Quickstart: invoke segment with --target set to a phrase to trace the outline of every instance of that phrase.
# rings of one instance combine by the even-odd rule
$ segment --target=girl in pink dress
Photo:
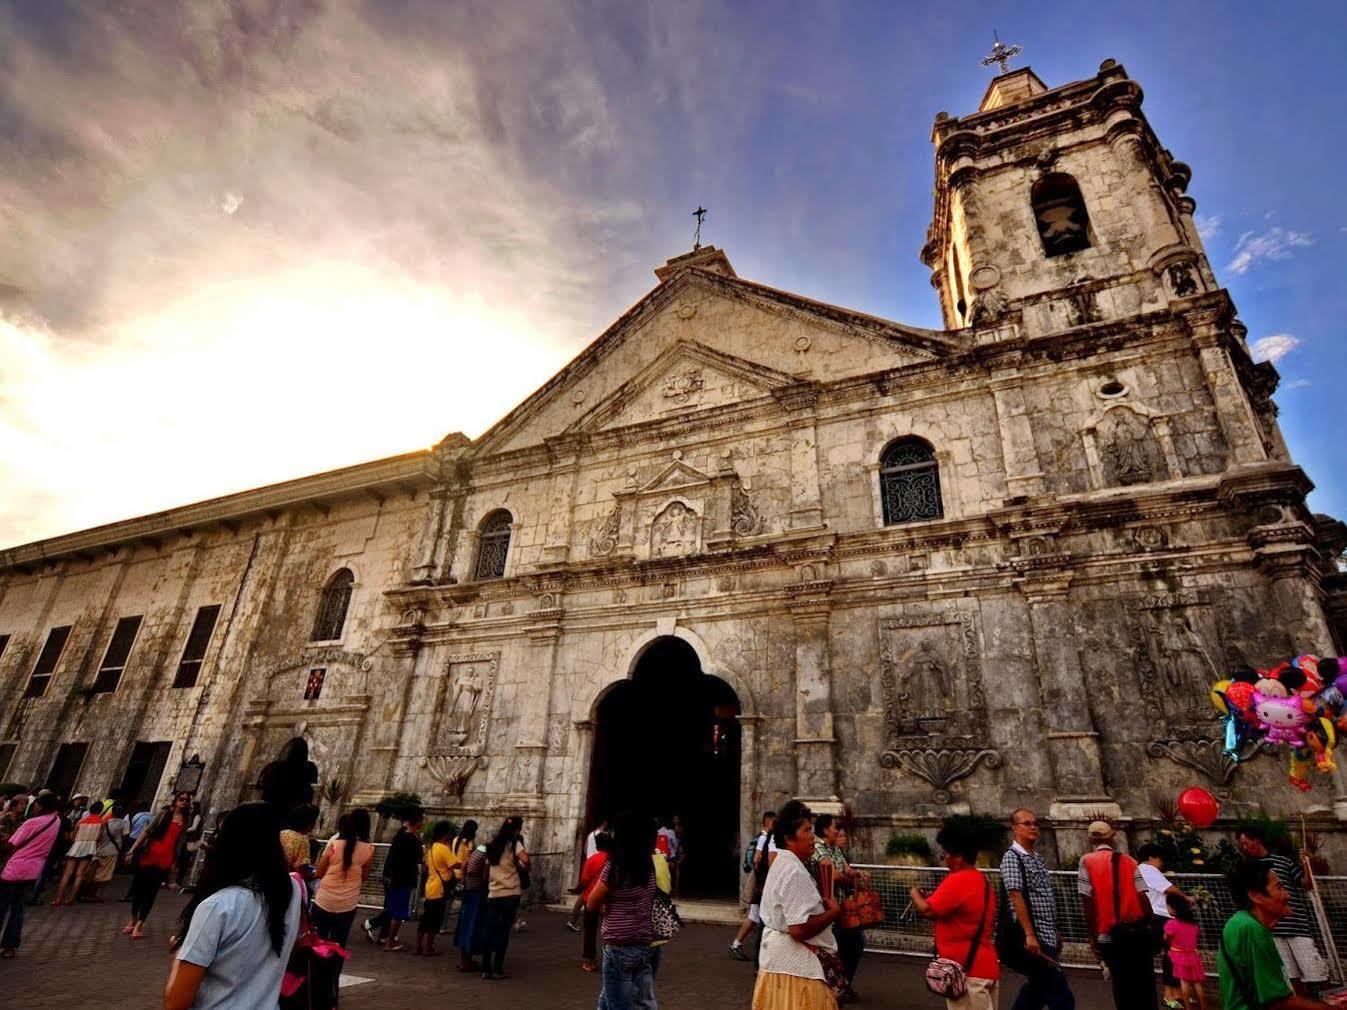
[[[1164,938],[1169,950],[1174,976],[1180,982],[1182,997],[1186,1006],[1206,1010],[1204,983],[1205,979],[1205,969],[1198,948],[1200,937],[1200,925],[1193,905],[1187,897],[1178,893],[1169,893],[1167,897],[1167,903],[1172,916],[1164,925]]]

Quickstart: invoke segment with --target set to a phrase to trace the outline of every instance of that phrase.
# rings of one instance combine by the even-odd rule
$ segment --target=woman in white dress
[[[841,913],[840,903],[831,898],[823,898],[807,867],[815,849],[812,812],[800,801],[790,801],[778,812],[773,829],[778,853],[767,874],[760,906],[763,929],[758,977],[753,996],[752,1010],[837,1010],[836,995],[844,986],[832,925]]]

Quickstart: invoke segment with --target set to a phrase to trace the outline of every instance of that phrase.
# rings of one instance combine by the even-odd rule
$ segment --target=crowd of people
[[[175,954],[164,996],[167,1007],[336,1006],[337,988],[366,883],[376,867],[370,810],[347,809],[326,844],[314,838],[320,815],[307,790],[288,788],[272,776],[271,802],[244,803],[220,817],[170,942]],[[936,958],[926,969],[927,986],[953,1010],[994,1010],[1005,972],[1017,976],[1013,1010],[1074,1010],[1077,1000],[1062,962],[1062,916],[1033,810],[1019,809],[1008,819],[1012,842],[1000,859],[998,884],[977,868],[983,839],[968,819],[949,819],[935,838],[948,871],[934,889],[911,888],[909,911],[932,920]],[[751,890],[747,916],[729,947],[732,959],[757,962],[752,1010],[829,1010],[860,999],[855,987],[865,939],[846,902],[870,888],[869,874],[852,864],[843,819],[793,801],[763,816],[762,829],[745,849],[743,865]],[[44,791],[10,799],[0,812],[0,958],[14,958],[21,946],[25,907],[47,899],[55,910],[98,901],[120,864],[129,874],[127,936],[141,939],[160,890],[187,879],[202,816],[191,796],[181,792],[156,813],[139,804],[129,813],[121,800],[62,799]],[[415,923],[415,956],[433,957],[458,902],[452,937],[459,970],[492,982],[508,978],[506,956],[533,868],[520,817],[509,817],[486,839],[475,821],[426,823],[423,811],[407,810],[378,868],[383,884],[383,910],[359,923],[364,936],[383,953],[404,951],[403,927]],[[1108,822],[1091,823],[1075,878],[1090,949],[1104,969],[1117,1010],[1207,1010],[1197,899],[1166,877],[1163,850],[1152,843],[1126,854]],[[597,824],[585,840],[569,927],[580,935],[580,968],[597,975],[597,1010],[654,1010],[661,957],[678,924],[674,903],[682,825],[626,812]],[[1228,884],[1238,909],[1214,940],[1223,1010],[1296,1010],[1327,1005],[1317,995],[1329,975],[1310,922],[1305,890],[1312,878],[1306,862],[1272,850],[1257,824],[1241,827],[1234,838],[1242,857]],[[309,777],[301,759],[290,766],[296,778]],[[756,931],[756,957],[744,948]]]

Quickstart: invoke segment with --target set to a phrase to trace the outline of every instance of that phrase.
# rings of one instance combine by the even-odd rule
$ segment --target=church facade
[[[1347,820],[1347,781],[1340,772],[1296,794],[1275,757],[1229,762],[1207,688],[1230,667],[1347,648],[1340,524],[1307,511],[1308,478],[1292,461],[1276,424],[1274,367],[1252,362],[1233,304],[1208,265],[1186,190],[1191,172],[1158,141],[1141,111],[1141,87],[1109,60],[1094,77],[1050,90],[1027,68],[996,77],[977,113],[935,119],[936,207],[922,256],[943,309],[943,331],[908,327],[738,278],[725,252],[701,247],[657,269],[658,285],[541,389],[475,441],[455,434],[431,449],[0,552],[0,779],[161,799],[188,758],[199,756],[202,796],[217,810],[250,796],[259,771],[294,734],[308,738],[331,806],[372,804],[391,791],[415,791],[435,812],[489,822],[521,813],[548,892],[567,885],[578,841],[596,815],[635,805],[684,821],[692,874],[705,893],[733,893],[738,846],[764,811],[794,797],[851,814],[872,852],[895,830],[929,832],[952,810],[1001,815],[1027,804],[1051,821],[1060,851],[1080,851],[1083,823],[1104,813],[1139,830],[1186,784],[1203,784],[1223,798],[1226,813],[1303,811],[1330,836]]]

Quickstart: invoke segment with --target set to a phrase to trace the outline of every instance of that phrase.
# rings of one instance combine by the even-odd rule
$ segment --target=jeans
[[[483,973],[499,975],[503,972],[503,964],[510,937],[511,929],[517,914],[521,900],[520,894],[506,897],[489,898],[486,905],[486,915],[484,933],[484,949],[482,963]]]
[[[602,970],[602,988],[596,1010],[657,1010],[654,992],[654,979],[653,964],[656,951],[648,946],[607,946],[604,951]]]
[[[347,946],[351,929],[357,910],[353,909],[340,913],[330,912],[314,904],[309,907],[309,918],[314,929],[321,938],[334,942],[344,947]]]
[[[31,891],[33,881],[0,881],[0,923],[4,924],[3,934],[0,938],[0,948],[8,950],[16,950],[20,945],[26,902]]]
[[[1066,977],[1060,967],[1041,959],[1029,958],[1025,963],[1026,971],[1020,972],[1027,977],[1012,1006],[1012,1010],[1041,1010],[1046,1007],[1050,1010],[1075,1010],[1075,999]],[[1060,954],[1060,947],[1046,947],[1042,950],[1044,957],[1057,961]],[[1018,964],[1015,970],[1020,970]]]
[[[1115,943],[1100,944],[1101,958],[1109,969],[1114,1003],[1117,1010],[1157,1010],[1158,1006],[1154,975],[1153,953],[1145,947],[1121,946]]]

